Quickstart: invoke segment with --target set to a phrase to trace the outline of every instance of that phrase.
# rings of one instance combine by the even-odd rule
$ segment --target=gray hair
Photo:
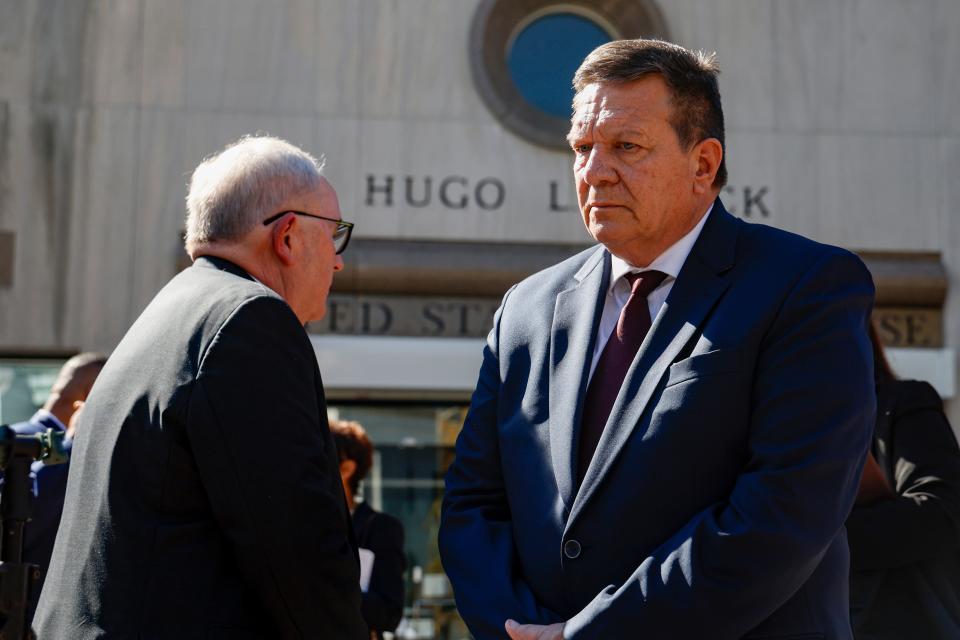
[[[222,151],[205,159],[193,172],[186,201],[187,209],[185,247],[190,256],[198,246],[215,241],[233,241],[242,237],[276,210],[289,197],[317,188],[322,180],[323,159],[317,159],[301,149],[282,139],[263,135],[245,136]]]

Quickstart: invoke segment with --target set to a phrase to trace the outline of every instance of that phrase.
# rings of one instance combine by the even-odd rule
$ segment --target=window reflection
[[[14,359],[0,359],[0,424],[11,424],[29,419],[45,402],[56,376],[66,359],[62,358],[38,360]]]

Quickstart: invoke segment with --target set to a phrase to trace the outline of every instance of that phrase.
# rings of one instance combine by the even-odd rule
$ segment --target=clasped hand
[[[557,623],[549,625],[525,624],[520,624],[511,619],[506,621],[505,625],[505,629],[511,640],[563,640],[563,633],[564,623]]]

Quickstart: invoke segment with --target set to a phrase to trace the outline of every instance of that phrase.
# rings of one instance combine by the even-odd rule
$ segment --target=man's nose
[[[618,178],[617,174],[606,151],[599,147],[593,147],[590,151],[582,170],[583,178],[586,183],[592,186],[597,186],[616,182]]]
[[[334,264],[333,268],[335,272],[344,269],[344,262],[341,254],[335,254]]]

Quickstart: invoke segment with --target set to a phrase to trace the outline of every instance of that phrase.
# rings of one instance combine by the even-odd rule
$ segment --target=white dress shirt
[[[694,228],[656,258],[645,268],[637,268],[616,256],[611,256],[611,269],[610,284],[607,292],[590,369],[591,378],[604,347],[618,322],[622,310],[629,298],[631,291],[631,286],[625,276],[630,273],[654,270],[665,273],[666,277],[659,286],[648,295],[647,299],[651,320],[655,320],[692,248],[700,234],[705,223],[713,208],[712,204]]]

